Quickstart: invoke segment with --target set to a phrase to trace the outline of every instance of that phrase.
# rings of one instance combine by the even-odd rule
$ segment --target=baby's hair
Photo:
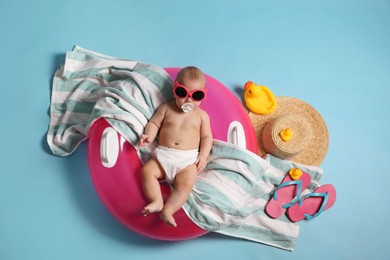
[[[187,80],[193,81],[204,80],[205,82],[205,77],[201,70],[194,66],[188,66],[182,69],[181,69],[177,75],[176,80],[181,83],[186,79]]]

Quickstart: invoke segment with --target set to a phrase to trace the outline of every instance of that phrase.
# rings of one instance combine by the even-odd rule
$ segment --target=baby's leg
[[[177,225],[174,218],[173,219],[173,214],[180,209],[187,199],[191,191],[196,180],[197,175],[196,164],[191,164],[182,170],[176,175],[175,180],[174,187],[168,199],[165,204],[160,216],[167,224],[176,227]]]
[[[163,207],[163,200],[159,183],[159,179],[164,178],[165,174],[163,169],[155,158],[152,158],[145,164],[142,170],[142,181],[143,185],[144,193],[146,197],[150,203],[143,209],[143,214],[146,215],[157,212],[161,211]]]

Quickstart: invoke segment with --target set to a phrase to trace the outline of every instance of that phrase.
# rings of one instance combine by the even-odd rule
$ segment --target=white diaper
[[[160,146],[158,146],[153,153],[156,158],[164,170],[166,175],[165,179],[168,183],[173,184],[175,179],[176,174],[181,170],[190,165],[196,162],[198,155],[198,150],[181,150]]]

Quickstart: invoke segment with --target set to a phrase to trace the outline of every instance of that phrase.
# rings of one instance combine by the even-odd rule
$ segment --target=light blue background
[[[329,0],[305,1],[301,0],[181,1],[123,1],[82,0],[52,1],[2,0],[0,4],[1,43],[0,54],[1,87],[0,228],[0,260],[29,259],[137,259],[217,259],[387,259],[390,252],[388,244],[390,203],[389,195],[390,173],[388,168],[390,139],[388,107],[390,99],[390,2],[386,0]],[[50,155],[45,139],[49,121],[48,113],[52,75],[64,58],[64,54],[76,44],[104,54],[143,61],[165,67],[195,65],[227,86],[242,100],[242,85],[249,80],[269,86],[277,96],[292,96],[307,101],[321,113],[328,125],[330,137],[330,148],[322,167],[325,171],[322,183],[331,183],[337,188],[338,196],[334,207],[316,219],[302,223],[300,236],[293,253],[264,245],[214,234],[183,242],[163,242],[147,239],[126,229],[111,216],[98,198],[91,181],[87,164],[87,144],[83,143],[72,156],[63,159]]]

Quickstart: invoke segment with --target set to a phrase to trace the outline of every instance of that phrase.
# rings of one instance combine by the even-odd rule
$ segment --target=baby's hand
[[[199,155],[195,163],[197,167],[197,172],[200,173],[203,171],[207,164],[207,156],[203,155]]]
[[[150,144],[151,142],[149,138],[149,136],[143,134],[140,139],[138,146],[138,148],[139,150],[142,146]]]

